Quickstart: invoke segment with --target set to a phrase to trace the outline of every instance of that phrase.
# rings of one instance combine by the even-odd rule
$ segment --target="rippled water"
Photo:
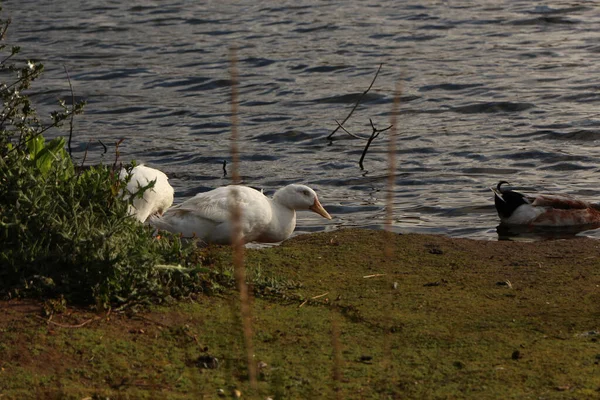
[[[357,164],[365,143],[339,131],[331,142],[325,139],[368,86],[380,63],[384,64],[377,81],[345,126],[355,134],[370,135],[369,117],[381,129],[389,124],[395,82],[402,81],[401,115],[399,119],[398,164],[395,192],[395,231],[424,232],[494,240],[498,221],[489,187],[502,178],[527,191],[561,191],[594,200],[600,199],[599,179],[600,139],[600,13],[592,1],[554,1],[550,7],[527,1],[396,1],[388,0],[247,2],[243,1],[79,1],[43,2],[25,0],[3,2],[3,14],[13,19],[8,42],[22,46],[21,57],[43,61],[48,72],[34,87],[33,98],[41,111],[49,111],[58,98],[71,98],[62,64],[68,67],[77,97],[89,101],[85,114],[76,120],[76,155],[80,160],[89,142],[89,162],[112,161],[114,153],[103,155],[98,139],[108,145],[123,137],[121,160],[135,159],[160,168],[170,176],[178,202],[196,193],[229,183],[222,170],[223,159],[229,161],[230,113],[229,47],[237,45],[240,99],[241,169],[245,183],[271,192],[289,182],[306,182],[316,189],[334,221],[302,213],[297,231],[331,230],[343,226],[382,227],[384,215],[387,161],[385,132],[372,143],[362,172]]]

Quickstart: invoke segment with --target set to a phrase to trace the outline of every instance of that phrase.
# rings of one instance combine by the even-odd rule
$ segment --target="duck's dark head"
[[[513,191],[510,187],[508,182],[504,181],[500,181],[495,188],[491,187],[495,195],[494,202],[495,200],[495,206],[499,216],[502,218],[509,218],[517,208],[524,204],[529,204],[529,203],[523,194]]]

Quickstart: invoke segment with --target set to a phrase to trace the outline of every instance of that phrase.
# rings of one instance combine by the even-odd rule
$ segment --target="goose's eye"
[[[303,191],[302,189],[302,194],[305,196],[309,197],[310,195],[309,191],[304,189]]]

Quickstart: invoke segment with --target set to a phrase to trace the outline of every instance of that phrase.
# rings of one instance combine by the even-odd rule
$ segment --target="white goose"
[[[127,193],[125,194],[124,199],[128,199],[132,195],[139,191],[139,189],[148,185],[155,180],[154,186],[148,189],[144,192],[143,197],[135,197],[133,203],[128,212],[141,222],[145,222],[149,216],[156,214],[161,214],[172,205],[174,197],[174,190],[168,182],[168,177],[161,171],[142,165],[138,165],[131,170],[131,177],[126,188]],[[129,174],[123,168],[120,173],[120,179],[125,180]]]
[[[234,191],[237,198],[241,213],[241,229],[244,243],[253,242],[273,243],[287,239],[295,229],[296,221],[296,210],[310,210],[328,219],[332,218],[320,203],[314,190],[304,185],[292,184],[277,190],[272,199],[268,198],[261,192],[249,187],[236,185],[221,187],[205,193],[200,193],[184,202],[167,210],[161,217],[155,216],[150,217],[150,223],[157,228],[181,234],[185,237],[196,237],[208,243],[230,244],[232,237],[231,207],[234,200]]]

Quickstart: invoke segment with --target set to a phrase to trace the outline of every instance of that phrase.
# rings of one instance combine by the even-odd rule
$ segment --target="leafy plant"
[[[0,59],[0,94],[3,106],[0,116],[0,294],[5,296],[62,296],[71,303],[94,304],[104,309],[113,305],[162,300],[169,296],[183,296],[191,292],[210,288],[212,272],[201,266],[202,255],[193,243],[183,243],[179,237],[166,234],[158,238],[153,235],[153,229],[140,223],[129,215],[128,208],[135,197],[151,186],[140,188],[139,192],[128,198],[124,197],[127,180],[120,179],[118,170],[112,167],[96,166],[84,169],[76,169],[61,136],[47,142],[42,135],[83,111],[84,102],[68,105],[60,101],[61,110],[52,113],[50,122],[42,122],[25,92],[44,70],[41,64],[28,61],[21,67],[9,63],[21,50],[17,47],[8,48],[0,44],[0,54],[8,50],[9,54]],[[10,21],[0,21],[0,40],[4,39]]]

